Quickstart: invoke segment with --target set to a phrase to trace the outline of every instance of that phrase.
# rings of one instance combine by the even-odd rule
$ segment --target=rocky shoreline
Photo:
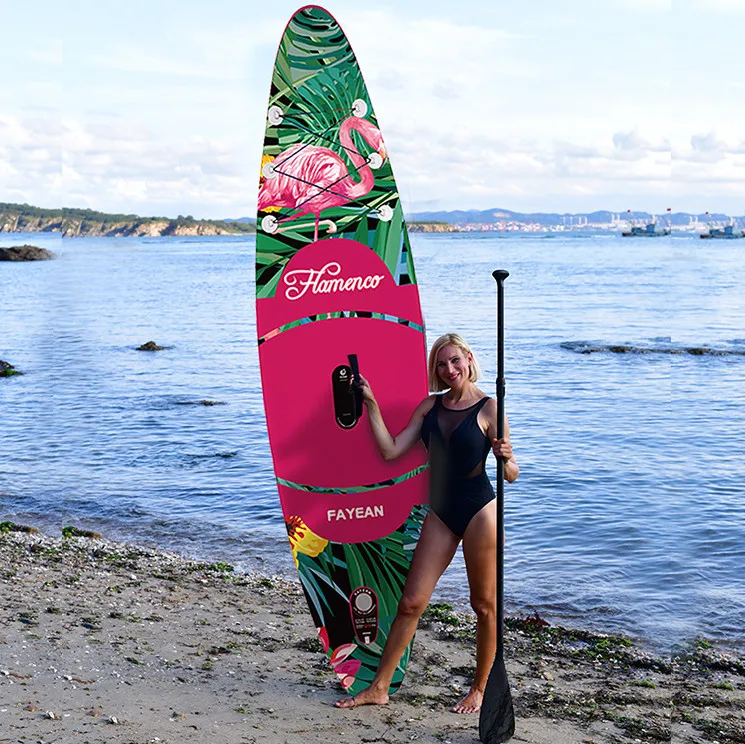
[[[255,224],[235,221],[213,220],[197,220],[190,216],[180,216],[175,219],[163,217],[142,217],[135,215],[112,215],[85,209],[43,209],[24,205],[0,203],[0,233],[55,233],[64,238],[87,237],[144,237],[240,235],[255,233]]]
[[[449,709],[466,690],[473,669],[474,619],[433,604],[420,624],[407,681],[386,707],[337,711],[331,703],[343,694],[322,653],[298,584],[274,577],[235,573],[227,563],[204,564],[159,550],[110,542],[93,533],[69,528],[61,540],[6,522],[0,524],[0,579],[3,601],[0,611],[0,705],[3,723],[0,742],[155,742],[286,743],[423,742],[461,744],[477,742],[477,718],[452,714]],[[638,649],[626,639],[552,626],[535,616],[508,619],[506,633],[507,666],[518,720],[514,741],[532,744],[616,744],[620,742],[745,742],[745,659],[719,653],[702,641],[679,658],[665,659]]]
[[[99,237],[124,237],[207,236],[252,234],[254,230],[248,230],[240,225],[207,221],[196,221],[181,224],[175,220],[161,219],[163,220],[136,220],[111,223],[107,223],[90,220],[66,220],[62,222],[62,238]]]
[[[39,219],[25,222],[20,228],[14,228],[0,225],[0,232],[45,233],[58,233],[63,238],[96,237],[151,237],[174,236],[206,236],[251,234],[255,231],[207,222],[198,222],[194,224],[180,225],[173,220],[134,220],[107,224],[98,221],[48,220]]]
[[[64,238],[93,237],[145,237],[242,235],[255,233],[255,223],[219,220],[196,220],[190,216],[173,219],[162,217],[141,217],[134,215],[111,215],[91,210],[69,209],[48,210],[22,205],[0,203],[0,233],[58,233]],[[407,225],[409,232],[440,233],[461,231],[458,227],[447,222],[429,221],[410,221]]]
[[[249,229],[236,223],[222,223],[215,221],[196,221],[190,224],[180,224],[175,220],[133,220],[108,223],[93,220],[45,219],[23,220],[20,225],[13,223],[0,224],[0,232],[13,232],[34,233],[38,232],[59,233],[62,238],[101,237],[153,237],[176,236],[211,236],[253,234],[255,229]],[[445,233],[462,231],[457,226],[444,223],[421,223],[414,222],[406,224],[410,233]]]

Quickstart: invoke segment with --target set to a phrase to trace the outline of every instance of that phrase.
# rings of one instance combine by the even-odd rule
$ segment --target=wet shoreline
[[[0,583],[4,600],[0,616],[0,690],[7,740],[66,741],[75,734],[106,742],[246,742],[389,742],[419,741],[458,744],[477,741],[477,719],[448,712],[468,687],[473,668],[474,618],[442,604],[432,605],[421,621],[407,679],[388,707],[338,711],[330,705],[343,694],[323,655],[297,582],[255,573],[236,573],[229,564],[196,562],[172,553],[68,533],[62,540],[27,531],[0,534]],[[515,741],[537,744],[609,744],[620,741],[745,742],[745,659],[722,653],[701,641],[673,660],[652,654],[619,637],[551,625],[535,616],[507,618],[506,663],[518,719]]]

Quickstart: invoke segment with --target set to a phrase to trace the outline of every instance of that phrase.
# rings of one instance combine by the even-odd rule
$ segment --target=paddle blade
[[[480,712],[479,727],[479,739],[484,744],[500,744],[507,741],[513,736],[515,729],[515,720],[511,692],[502,653],[498,653],[489,676]]]

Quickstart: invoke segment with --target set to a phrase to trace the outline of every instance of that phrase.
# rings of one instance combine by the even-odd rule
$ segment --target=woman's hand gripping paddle
[[[484,744],[500,744],[510,739],[515,732],[515,720],[511,693],[504,660],[503,645],[503,614],[504,576],[503,565],[504,543],[504,461],[498,457],[497,469],[497,653],[488,679],[480,713],[479,728],[479,739]],[[497,402],[497,439],[504,439],[504,395],[505,391],[504,370],[504,325],[503,321],[504,299],[504,291],[503,282],[509,275],[507,271],[497,270],[492,274],[497,283],[498,294],[497,301],[497,378],[496,382]]]

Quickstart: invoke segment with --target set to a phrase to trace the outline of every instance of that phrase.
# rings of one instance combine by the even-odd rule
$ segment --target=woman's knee
[[[398,606],[398,614],[411,617],[420,617],[426,609],[429,598],[420,594],[414,593],[405,593],[402,596]]]
[[[471,597],[471,607],[479,620],[490,620],[496,616],[496,597]]]

